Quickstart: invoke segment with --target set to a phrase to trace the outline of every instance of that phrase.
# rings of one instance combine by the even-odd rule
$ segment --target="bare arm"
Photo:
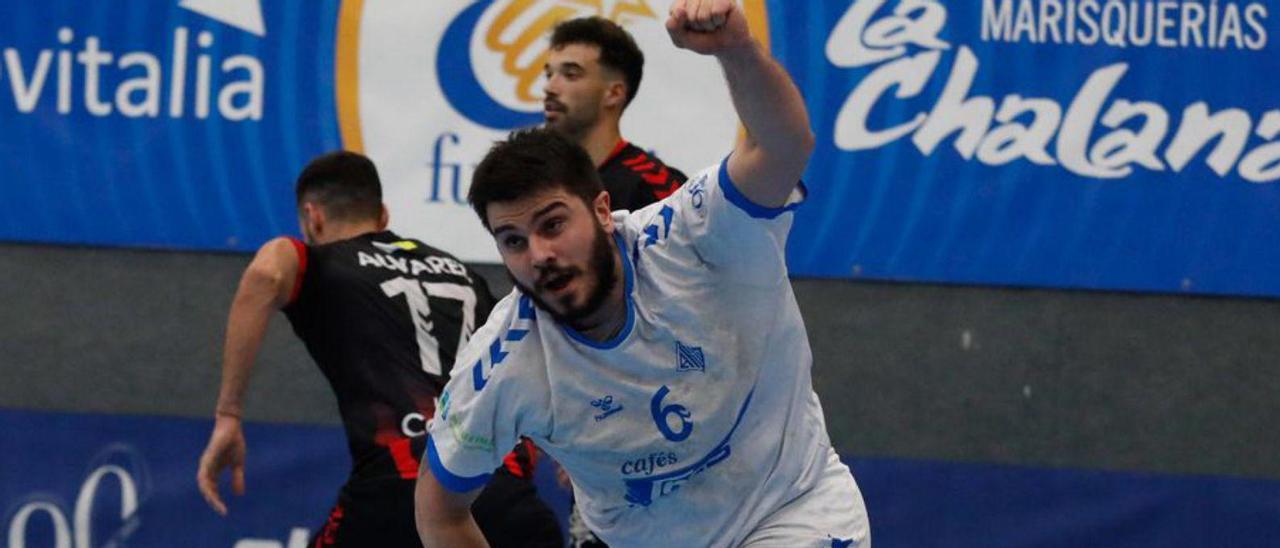
[[[678,0],[672,5],[667,27],[674,43],[678,46],[698,53],[715,56],[723,68],[735,108],[746,130],[746,136],[738,143],[728,165],[729,174],[739,191],[754,203],[768,207],[778,207],[784,204],[806,168],[815,140],[802,96],[788,74],[749,33],[745,14],[734,0]]]
[[[276,238],[261,248],[243,274],[229,313],[223,356],[223,377],[218,401],[215,411],[215,425],[208,444],[199,461],[197,484],[203,496],[213,509],[224,516],[228,510],[218,492],[217,480],[222,470],[229,467],[232,472],[232,489],[237,494],[244,494],[244,461],[246,449],[241,423],[243,400],[255,359],[272,315],[289,301],[299,267],[299,259],[292,243],[284,238]]]
[[[471,505],[480,493],[479,489],[466,493],[456,493],[448,490],[436,480],[430,469],[429,463],[424,457],[415,488],[415,520],[419,536],[425,548],[487,548],[488,545],[475,522],[470,510]]]

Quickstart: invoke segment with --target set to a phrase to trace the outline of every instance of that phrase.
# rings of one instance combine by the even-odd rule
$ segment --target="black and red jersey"
[[[660,200],[675,192],[687,179],[686,175],[677,169],[668,166],[642,149],[624,140],[619,142],[611,154],[598,169],[602,181],[610,196],[612,209],[634,211]]]
[[[483,279],[451,255],[416,240],[402,238],[391,232],[379,232],[325,245],[308,246],[294,239],[301,263],[293,297],[283,312],[334,390],[346,432],[353,461],[352,480],[391,477],[416,478],[428,419],[434,414],[435,400],[445,386],[457,352],[476,328],[484,323],[495,301]]]

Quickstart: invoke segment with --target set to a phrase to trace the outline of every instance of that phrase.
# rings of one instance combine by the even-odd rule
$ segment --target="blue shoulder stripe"
[[[761,219],[773,219],[786,212],[795,210],[804,201],[802,200],[780,207],[766,207],[753,202],[743,194],[732,181],[727,169],[728,156],[721,163],[719,170],[719,184],[725,197],[728,201],[754,218]],[[802,181],[797,184],[803,195],[807,196],[807,189]]]
[[[528,296],[521,295],[518,302],[517,313],[517,318],[508,326],[507,331],[502,337],[494,339],[488,348],[489,362],[488,367],[490,371],[504,361],[510,353],[512,347],[506,343],[514,344],[524,340],[531,330],[529,326],[537,320],[532,301]],[[480,358],[473,367],[473,384],[476,392],[482,391],[487,384],[489,375],[486,371],[484,360]]]

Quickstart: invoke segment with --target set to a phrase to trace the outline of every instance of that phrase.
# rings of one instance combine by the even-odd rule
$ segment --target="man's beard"
[[[577,328],[579,322],[599,311],[618,282],[618,276],[614,269],[612,249],[613,244],[609,236],[598,223],[595,228],[595,236],[592,246],[592,255],[590,261],[591,272],[585,273],[575,267],[569,268],[550,268],[540,272],[535,285],[542,286],[544,282],[566,273],[579,277],[595,273],[597,283],[581,306],[573,306],[570,301],[574,295],[566,295],[560,302],[564,311],[557,311],[541,298],[538,292],[520,282],[508,271],[513,283],[539,307],[548,312],[558,322]]]
[[[546,121],[545,126],[565,136],[574,141],[580,141],[587,133],[594,122],[585,122],[571,118],[565,113],[561,113],[561,117],[555,122]]]
[[[574,141],[581,141],[599,121],[599,116],[590,116],[585,119],[579,113],[592,111],[585,105],[581,105],[572,112],[562,103],[554,99],[548,99],[549,102],[559,107],[556,112],[560,115],[556,122],[547,121],[544,116],[544,125],[548,128],[558,132]]]

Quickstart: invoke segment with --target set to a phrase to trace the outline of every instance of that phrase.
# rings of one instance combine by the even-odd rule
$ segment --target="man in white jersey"
[[[831,446],[810,374],[812,355],[787,275],[784,250],[793,210],[805,197],[798,182],[815,142],[802,99],[787,74],[749,34],[743,12],[730,0],[686,0],[674,2],[667,26],[676,46],[716,57],[725,72],[733,102],[748,133],[727,159],[698,175],[671,196],[635,212],[614,212],[587,153],[548,129],[519,131],[493,148],[475,171],[469,198],[494,239],[517,288],[500,303],[460,355],[433,422],[415,496],[419,532],[427,547],[485,546],[467,508],[507,449],[526,435],[569,472],[586,524],[613,547],[778,546],[870,546],[869,529],[860,491]]]

